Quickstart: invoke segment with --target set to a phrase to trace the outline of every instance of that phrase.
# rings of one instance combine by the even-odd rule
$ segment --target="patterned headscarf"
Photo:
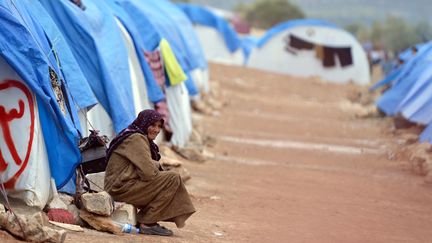
[[[154,110],[147,109],[149,110],[144,110],[139,113],[137,118],[125,129],[120,132],[112,141],[107,151],[106,157],[106,161],[108,161],[113,152],[126,138],[135,133],[139,133],[145,135],[147,138],[147,132],[149,127],[159,121],[161,121],[163,126],[164,121],[161,114]],[[161,157],[159,153],[159,149],[157,145],[152,141],[154,140],[149,140],[150,146],[151,155],[153,160],[159,161]]]

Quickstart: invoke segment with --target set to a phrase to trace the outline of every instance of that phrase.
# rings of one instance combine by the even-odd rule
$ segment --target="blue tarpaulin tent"
[[[103,2],[108,5],[113,15],[117,17],[120,20],[127,30],[133,41],[136,51],[136,53],[139,59],[141,67],[145,76],[146,85],[147,89],[147,93],[151,102],[156,103],[164,99],[164,95],[161,89],[158,85],[148,64],[145,59],[144,52],[146,50],[145,43],[141,38],[141,36],[134,22],[124,9],[113,0],[107,0]]]
[[[49,72],[49,68],[55,70],[59,77],[63,77],[52,51],[52,46],[49,42],[43,29],[35,20],[26,9],[24,2],[3,0],[5,1],[0,1],[0,21],[2,24],[0,30],[0,54],[21,77],[35,94],[37,100],[40,120],[44,137],[47,145],[47,151],[51,172],[51,176],[55,179],[57,187],[62,187],[72,177],[75,167],[81,160],[81,155],[77,145],[79,140],[77,116],[76,110],[72,108],[65,114],[61,111],[52,87]],[[72,103],[70,96],[66,89],[66,100]]]
[[[404,65],[397,67],[388,73],[388,74],[385,78],[373,85],[370,89],[372,91],[384,86],[384,85],[391,84],[396,81],[396,79],[400,77],[402,73],[402,68]],[[398,55],[398,59],[403,61],[405,63],[409,62],[414,56],[411,48],[408,48]],[[423,43],[415,45],[416,49],[417,47],[417,52],[418,54],[423,53],[428,46],[424,43]],[[404,71],[408,70],[410,69],[404,69],[406,70]]]
[[[85,76],[82,72],[63,35],[48,13],[38,1],[28,0],[20,0],[20,5],[26,8],[42,27],[53,48],[56,52],[59,60],[60,69],[66,82],[68,89],[71,93],[73,99],[73,103],[77,105],[79,109],[83,109],[90,108],[98,102],[92,91]]]
[[[418,80],[428,65],[427,57],[432,54],[432,45],[429,45],[424,48],[420,49],[418,53],[402,66],[401,66],[399,71],[395,75],[395,77],[392,82],[393,83],[392,87],[385,92],[379,99],[376,104],[380,110],[391,116],[396,115],[400,110],[401,103],[410,90]]]
[[[148,50],[155,50],[159,45],[161,38],[165,38],[170,44],[181,66],[186,73],[189,73],[195,69],[200,68],[207,68],[207,64],[199,43],[193,29],[192,25],[184,13],[173,4],[165,0],[153,0],[149,1],[129,0],[115,0],[119,5],[123,7],[133,20],[135,21],[144,44]],[[191,96],[197,95],[199,92],[193,80],[189,78],[185,83]]]
[[[273,38],[274,36],[287,29],[292,28],[299,26],[319,26],[338,29],[340,28],[333,24],[326,21],[315,19],[299,19],[295,20],[292,20],[278,24],[267,31],[263,37],[261,37],[257,43],[257,47],[260,48]]]
[[[432,142],[432,113],[431,115],[432,106],[432,42],[416,45],[418,51],[414,56],[410,47],[398,57],[405,61],[403,65],[389,74],[386,78],[374,85],[371,89],[373,90],[387,84],[391,84],[390,88],[376,101],[378,108],[390,116],[400,114],[406,119],[412,122],[424,125],[428,125],[420,136],[420,142]]]
[[[176,5],[181,9],[182,9],[192,22],[194,24],[198,24],[206,26],[215,28],[223,37],[226,45],[231,52],[235,52],[239,48],[241,47],[241,41],[234,29],[230,26],[228,22],[222,18],[216,15],[211,11],[204,7],[197,5],[180,3]]]
[[[57,24],[63,33],[76,59],[79,64],[99,102],[105,109],[111,118],[116,132],[119,132],[127,126],[133,121],[135,114],[132,95],[129,69],[127,51],[120,32],[114,18],[110,10],[105,4],[91,0],[86,0],[84,3],[86,8],[83,10],[68,0],[60,0],[56,1],[46,0],[39,0]]]

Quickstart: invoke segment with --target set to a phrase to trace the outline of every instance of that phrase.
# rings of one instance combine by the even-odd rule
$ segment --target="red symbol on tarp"
[[[17,88],[23,92],[27,99],[30,115],[30,134],[29,139],[27,143],[27,149],[24,158],[21,158],[13,141],[10,126],[10,124],[13,120],[23,118],[25,111],[25,102],[21,99],[18,100],[18,110],[16,109],[7,110],[4,106],[0,105],[0,127],[2,131],[6,145],[9,150],[12,157],[15,163],[19,168],[17,172],[7,181],[4,184],[6,188],[13,188],[16,182],[22,173],[25,169],[29,160],[31,150],[33,141],[34,131],[34,106],[33,99],[31,93],[27,87],[22,83],[18,81],[12,80],[4,80],[6,81],[0,84],[0,91],[13,88]],[[1,149],[0,151],[0,173],[4,172],[8,168],[8,164],[5,160],[3,156]]]

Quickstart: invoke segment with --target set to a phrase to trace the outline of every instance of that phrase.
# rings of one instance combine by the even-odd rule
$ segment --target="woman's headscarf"
[[[106,161],[108,161],[113,152],[126,138],[135,133],[139,133],[144,135],[147,137],[148,128],[152,125],[161,120],[163,126],[164,121],[161,114],[154,110],[147,109],[140,112],[135,120],[125,129],[120,132],[111,142],[106,155]],[[159,161],[161,157],[159,153],[159,149],[157,145],[152,141],[154,140],[149,140],[150,146],[151,156],[153,160]]]

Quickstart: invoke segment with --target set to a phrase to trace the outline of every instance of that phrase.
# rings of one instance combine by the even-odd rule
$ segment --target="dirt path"
[[[381,118],[356,119],[354,115],[355,109],[346,101],[346,97],[359,89],[350,85],[332,85],[313,80],[304,80],[239,68],[211,65],[212,82],[219,84],[227,105],[221,112],[220,116],[207,116],[202,118],[205,129],[218,139],[217,145],[209,150],[216,154],[216,158],[203,164],[186,163],[186,167],[192,173],[192,179],[187,185],[198,210],[183,230],[175,230],[175,237],[170,238],[139,236],[126,236],[120,237],[88,230],[85,234],[69,234],[66,242],[151,242],[345,242],[432,242],[432,188],[423,184],[423,178],[411,175],[403,161],[388,161],[387,154],[395,139],[386,134],[390,123]]]
[[[296,80],[292,78],[242,69],[234,69],[221,66],[212,66],[212,77],[219,82],[229,103],[220,116],[205,119],[206,128],[219,139],[214,151],[217,155],[216,160],[193,168],[194,173],[190,191],[203,198],[200,212],[191,223],[208,225],[207,234],[222,232],[223,236],[212,238],[215,242],[432,242],[432,232],[429,228],[432,223],[432,188],[423,184],[423,179],[408,172],[404,162],[387,160],[387,153],[395,139],[385,134],[390,124],[379,118],[355,119],[354,112],[346,103],[346,97],[358,88],[348,85],[332,85],[310,80]],[[221,198],[217,200],[207,200],[211,196]]]

